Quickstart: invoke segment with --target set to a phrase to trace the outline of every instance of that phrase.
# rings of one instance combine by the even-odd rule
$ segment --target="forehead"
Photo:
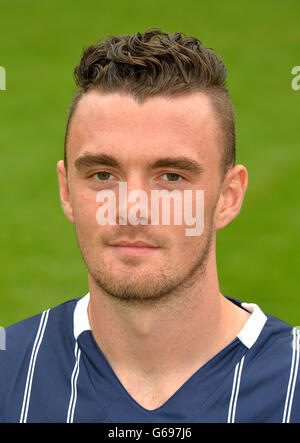
[[[152,97],[147,99],[142,103],[138,103],[133,97],[117,93],[105,94],[92,89],[81,98],[73,115],[69,129],[68,142],[68,164],[72,163],[86,151],[93,153],[105,153],[117,157],[120,163],[146,161],[166,155],[170,156],[187,155],[204,163],[215,165],[217,158],[219,163],[221,156],[220,140],[217,120],[209,97],[199,91],[175,97]]]

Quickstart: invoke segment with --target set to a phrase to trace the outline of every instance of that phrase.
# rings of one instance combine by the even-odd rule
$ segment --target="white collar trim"
[[[237,336],[242,343],[249,349],[251,348],[258,338],[267,320],[267,316],[261,310],[258,305],[251,303],[242,303],[241,306],[249,312],[252,313],[251,314],[245,325]]]
[[[81,333],[87,330],[91,330],[91,327],[89,322],[88,313],[88,306],[90,298],[90,293],[89,293],[84,296],[85,297],[80,298],[76,305],[74,312],[74,317],[73,328],[75,340],[77,340],[77,339]]]
[[[258,305],[250,303],[242,303],[242,307],[252,314],[251,315],[244,326],[237,336],[238,339],[249,349],[251,348],[258,338],[266,322],[267,318],[265,314],[261,310]],[[75,308],[74,313],[74,319],[73,328],[75,341],[83,331],[91,330],[88,315],[88,306],[90,298],[90,293],[88,293],[78,301]]]

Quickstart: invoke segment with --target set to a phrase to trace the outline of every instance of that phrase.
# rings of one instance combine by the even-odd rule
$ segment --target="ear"
[[[59,184],[59,189],[61,202],[64,213],[71,223],[74,223],[74,218],[73,209],[70,201],[69,184],[68,186],[67,172],[63,160],[60,160],[57,164],[57,169]]]
[[[215,217],[215,229],[217,230],[221,229],[231,222],[239,213],[242,205],[243,200],[248,184],[248,176],[247,169],[242,165],[236,165],[228,171],[222,185],[219,200],[217,204],[214,217]]]

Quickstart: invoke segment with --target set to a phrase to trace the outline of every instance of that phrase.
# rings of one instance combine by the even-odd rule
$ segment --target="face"
[[[147,300],[159,299],[168,294],[188,288],[205,274],[209,261],[213,260],[212,247],[216,230],[224,226],[237,214],[246,185],[241,179],[241,169],[223,179],[221,171],[222,146],[218,123],[208,96],[198,92],[174,98],[157,97],[148,99],[142,104],[138,104],[132,97],[116,93],[104,95],[97,91],[90,91],[83,96],[78,104],[69,129],[68,144],[68,171],[66,172],[63,161],[58,162],[61,201],[66,215],[75,226],[79,246],[91,279],[108,295],[122,299]],[[179,191],[183,197],[185,189],[191,191],[193,215],[196,211],[196,190],[204,191],[203,229],[200,235],[186,235],[188,226],[183,217],[181,224],[174,224],[174,205],[170,204],[170,223],[157,225],[151,224],[151,195],[154,190]],[[116,197],[116,224],[100,225],[97,215],[104,202],[97,198],[99,191],[112,191]],[[149,212],[142,221],[148,224],[138,224],[128,217],[126,224],[120,218],[130,214],[138,201],[127,197],[135,190],[141,191],[149,199],[142,204]],[[126,182],[127,198],[120,200],[119,182]],[[135,248],[129,244],[143,241],[147,246],[138,243]],[[162,201],[158,208],[162,214]],[[135,216],[139,217],[142,213],[137,211]]]

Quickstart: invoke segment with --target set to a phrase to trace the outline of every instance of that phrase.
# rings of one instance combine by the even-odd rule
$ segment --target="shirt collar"
[[[244,326],[238,334],[237,337],[249,350],[251,348],[258,338],[265,324],[267,317],[261,310],[258,305],[250,303],[242,303],[241,306],[246,310],[251,313],[249,318]],[[91,330],[88,315],[88,306],[90,298],[90,293],[88,293],[78,301],[75,308],[74,313],[74,317],[73,328],[75,340],[76,340],[82,332],[86,331]]]
[[[90,293],[87,293],[84,297],[80,298],[75,307],[73,321],[73,329],[75,340],[77,340],[77,339],[81,333],[87,330],[91,330],[91,327],[89,322],[88,313],[88,306],[90,298]]]
[[[251,314],[244,326],[237,336],[242,343],[249,349],[251,348],[258,338],[267,320],[267,316],[261,310],[258,305],[251,303],[242,303],[241,306],[249,312],[252,313]]]

